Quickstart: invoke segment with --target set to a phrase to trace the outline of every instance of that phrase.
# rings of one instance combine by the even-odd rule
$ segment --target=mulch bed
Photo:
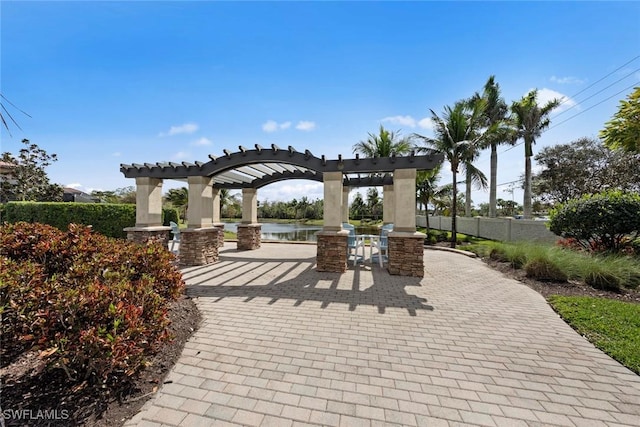
[[[174,339],[163,347],[153,358],[150,365],[137,377],[114,392],[76,384],[70,384],[64,372],[57,370],[46,373],[42,372],[43,365],[35,352],[21,356],[16,362],[0,370],[2,385],[0,399],[2,414],[11,411],[30,410],[27,416],[29,420],[5,420],[5,426],[59,426],[82,425],[92,427],[107,427],[120,426],[128,419],[135,415],[146,401],[151,398],[163,383],[166,376],[178,359],[186,342],[199,325],[201,317],[194,302],[189,297],[183,297],[171,305],[168,313],[171,321],[170,330]],[[48,415],[58,419],[53,421],[37,411],[56,411]]]

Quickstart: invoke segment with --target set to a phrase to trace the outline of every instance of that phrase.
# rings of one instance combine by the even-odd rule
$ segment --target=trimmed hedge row
[[[161,344],[169,339],[167,310],[170,302],[183,294],[184,284],[180,273],[173,264],[174,256],[159,244],[142,245],[110,238],[94,233],[87,227],[70,224],[66,233],[48,225],[21,223],[7,224],[0,228],[0,310],[3,320],[1,326],[3,344],[0,348],[0,354],[3,366],[11,362],[24,352],[37,351],[51,369],[64,369],[72,380],[79,382],[88,379],[91,383],[114,385],[138,372]]]
[[[126,234],[122,229],[135,226],[136,212],[136,206],[131,204],[81,203],[37,202],[10,202],[4,206],[3,220],[10,223],[23,222],[47,224],[64,231],[67,230],[68,225],[73,223],[77,224],[90,225],[94,231],[108,237],[126,238]],[[178,222],[178,212],[174,209],[163,209],[163,225],[168,226],[170,221]]]

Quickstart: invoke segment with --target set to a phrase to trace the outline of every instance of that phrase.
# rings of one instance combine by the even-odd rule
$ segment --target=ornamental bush
[[[167,310],[170,302],[180,296],[184,288],[184,283],[179,272],[173,264],[174,256],[159,244],[141,245],[92,233],[90,228],[71,224],[66,233],[48,225],[19,222],[14,224],[3,224],[0,228],[0,312],[2,316],[0,358],[4,367],[26,351],[37,351],[46,361],[49,369],[62,368],[72,380],[96,382],[102,384],[115,384],[140,370],[163,342],[169,339]]]
[[[611,191],[592,195],[586,195],[580,198],[571,200],[558,206],[550,212],[549,228],[552,232],[564,238],[571,238],[584,249],[593,252],[620,252],[640,235],[640,195],[618,191]]]

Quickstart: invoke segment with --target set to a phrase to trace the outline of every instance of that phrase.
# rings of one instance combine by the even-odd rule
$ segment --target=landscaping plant
[[[565,238],[571,238],[574,243],[591,252],[607,252],[618,253],[633,246],[633,241],[640,236],[640,194],[626,193],[619,191],[612,191],[591,195],[587,195],[560,205],[551,211],[549,225],[552,232]]]
[[[62,369],[70,381],[107,385],[119,383],[142,369],[161,344],[169,339],[167,311],[169,303],[182,295],[185,286],[180,273],[173,264],[174,256],[159,244],[142,245],[131,242],[110,238],[94,233],[87,227],[70,224],[67,233],[43,224],[19,222],[14,224],[3,224],[0,230],[0,313],[2,317],[0,354],[3,368],[25,352],[37,352],[49,370]]]

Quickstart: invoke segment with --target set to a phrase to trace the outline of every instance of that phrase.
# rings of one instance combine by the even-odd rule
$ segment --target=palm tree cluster
[[[525,169],[524,218],[531,218],[531,158],[535,141],[550,124],[549,114],[561,103],[557,98],[540,107],[537,100],[538,90],[532,90],[509,107],[502,97],[499,85],[491,75],[480,93],[475,93],[472,97],[455,102],[453,106],[445,106],[441,115],[430,109],[434,132],[433,138],[417,134],[402,138],[399,132],[391,132],[380,126],[378,135],[370,134],[367,140],[358,142],[353,148],[354,153],[360,153],[370,157],[408,154],[412,150],[424,153],[441,152],[449,164],[452,175],[451,187],[437,187],[439,168],[418,174],[416,185],[417,201],[426,207],[433,201],[446,195],[451,201],[452,225],[452,247],[456,241],[456,216],[458,200],[457,184],[458,174],[464,174],[466,189],[464,197],[465,215],[471,217],[471,192],[473,186],[490,189],[489,216],[496,217],[497,170],[498,166],[497,147],[502,144],[514,145],[521,138],[525,143]],[[490,180],[473,164],[485,148],[491,151]]]

